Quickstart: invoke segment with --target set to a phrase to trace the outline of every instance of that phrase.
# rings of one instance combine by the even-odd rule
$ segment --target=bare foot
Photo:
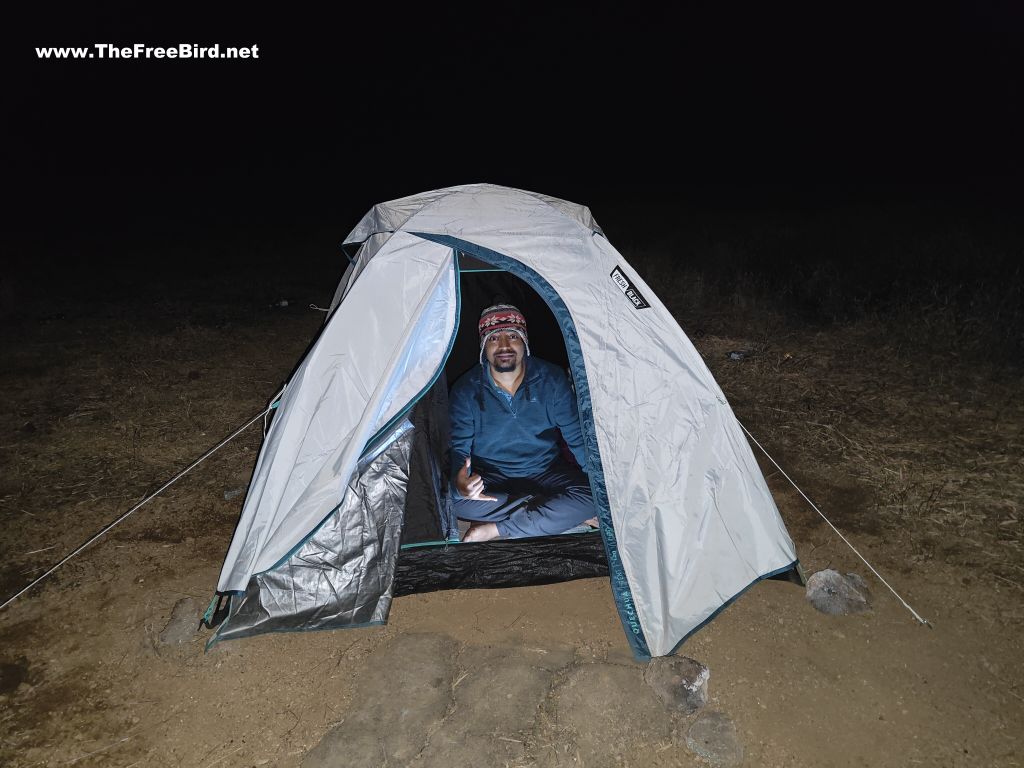
[[[583,522],[588,526],[594,528],[598,528],[599,526],[597,517],[594,517]]]
[[[463,542],[480,542],[492,540],[500,536],[497,526],[493,523],[485,523],[471,526],[462,539]]]

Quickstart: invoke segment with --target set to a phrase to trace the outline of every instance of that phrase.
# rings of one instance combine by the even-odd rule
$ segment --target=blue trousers
[[[483,501],[461,498],[454,498],[454,512],[456,517],[475,522],[495,522],[500,535],[507,538],[519,538],[563,533],[596,516],[589,479],[581,470],[559,459],[540,475],[522,478],[507,478],[495,473],[479,471],[485,485],[484,495],[494,496],[497,501]],[[516,499],[522,499],[526,503],[516,504]]]

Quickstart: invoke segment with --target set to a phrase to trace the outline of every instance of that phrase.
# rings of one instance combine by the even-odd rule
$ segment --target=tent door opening
[[[414,431],[401,544],[396,566],[393,596],[455,588],[494,588],[551,583],[608,574],[605,548],[597,532],[489,542],[485,544],[446,546],[458,543],[458,524],[448,505],[450,466],[447,414],[449,386],[479,363],[480,350],[477,323],[482,309],[499,302],[517,305],[528,321],[531,354],[568,370],[568,357],[559,323],[540,295],[519,277],[459,251],[461,311],[454,344],[440,376],[430,391],[419,400],[410,416]]]

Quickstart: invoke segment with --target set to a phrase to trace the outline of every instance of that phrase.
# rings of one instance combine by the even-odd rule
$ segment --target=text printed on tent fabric
[[[631,302],[635,309],[649,308],[649,304],[621,271],[617,266],[612,271],[610,275],[613,281]]]

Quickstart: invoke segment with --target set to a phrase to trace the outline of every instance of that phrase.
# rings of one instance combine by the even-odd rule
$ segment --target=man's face
[[[525,345],[519,334],[512,332],[498,332],[491,335],[485,343],[485,355],[493,371],[501,373],[517,371],[522,363],[525,351]]]

